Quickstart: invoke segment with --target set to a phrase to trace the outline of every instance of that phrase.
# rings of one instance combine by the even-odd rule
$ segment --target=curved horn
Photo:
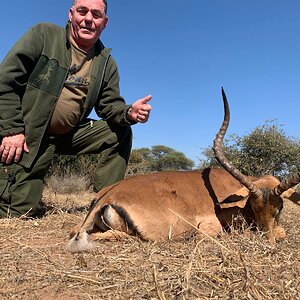
[[[275,197],[280,195],[287,190],[292,187],[299,183],[300,183],[300,172],[293,174],[285,180],[284,180],[272,190],[270,192],[270,197]]]
[[[222,87],[222,95],[224,106],[224,119],[222,125],[219,130],[213,143],[213,150],[216,158],[223,168],[224,168],[235,178],[242,184],[249,189],[252,194],[258,199],[262,193],[254,183],[246,178],[243,174],[230,163],[224,155],[222,147],[223,145],[223,140],[226,132],[229,125],[230,116],[230,112],[228,103],[226,95],[224,90]]]

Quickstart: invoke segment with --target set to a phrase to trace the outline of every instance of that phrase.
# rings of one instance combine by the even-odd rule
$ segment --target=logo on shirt
[[[52,95],[58,96],[61,90],[63,83],[65,79],[65,69],[59,66],[57,59],[48,59],[48,57],[41,55],[28,80],[28,84],[44,92],[48,93]]]
[[[75,64],[71,66],[69,71],[69,75],[66,80],[65,82],[65,86],[72,87],[87,87],[90,85],[90,81],[86,78],[79,76],[76,75],[77,71],[81,68]]]
[[[44,73],[38,75],[33,82],[33,83],[37,85],[42,84],[49,85],[50,81],[51,74],[53,71],[56,64],[54,61],[49,60],[47,65],[45,67]]]

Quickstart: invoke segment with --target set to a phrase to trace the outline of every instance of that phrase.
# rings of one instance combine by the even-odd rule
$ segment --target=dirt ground
[[[300,206],[286,201],[280,222],[287,231],[287,238],[274,247],[270,246],[261,233],[253,232],[246,228],[242,234],[237,231],[212,240],[200,235],[187,242],[143,242],[136,238],[113,242],[95,242],[93,251],[73,254],[65,250],[70,229],[83,219],[86,212],[84,208],[92,198],[92,194],[62,195],[52,194],[45,191],[44,201],[48,208],[45,216],[41,219],[29,220],[13,219],[0,221],[0,299],[41,299],[45,300],[110,299],[146,299],[150,300],[183,299],[300,299],[300,259],[299,255],[300,243]]]

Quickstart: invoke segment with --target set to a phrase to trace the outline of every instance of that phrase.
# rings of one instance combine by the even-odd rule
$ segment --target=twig
[[[157,266],[153,265],[153,275],[155,283],[156,291],[158,296],[160,300],[167,300],[167,299],[164,294],[159,285],[157,277],[157,272],[156,267]]]

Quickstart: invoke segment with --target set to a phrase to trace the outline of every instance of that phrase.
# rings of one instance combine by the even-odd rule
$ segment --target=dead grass
[[[45,300],[110,299],[223,299],[300,299],[300,261],[299,256],[300,242],[299,231],[300,207],[287,201],[282,215],[282,222],[287,232],[287,238],[271,248],[261,234],[252,232],[247,228],[243,234],[235,232],[229,235],[225,234],[215,241],[200,235],[190,241],[183,243],[176,243],[171,241],[159,242],[142,242],[136,238],[115,242],[107,242],[95,243],[94,249],[90,253],[71,254],[65,250],[69,230],[84,217],[86,206],[92,198],[93,194],[60,195],[44,191],[44,202],[47,207],[46,217],[34,220],[0,220],[0,299],[41,299]]]
[[[82,176],[76,175],[71,173],[71,174],[64,176],[53,175],[49,177],[48,177],[46,181],[47,185],[52,192],[62,194],[79,193],[82,191],[87,190],[90,184],[90,182],[87,176]]]

